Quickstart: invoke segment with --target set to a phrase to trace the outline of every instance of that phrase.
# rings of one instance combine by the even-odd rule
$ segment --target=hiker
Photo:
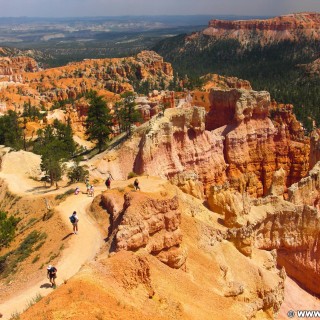
[[[139,182],[137,178],[136,180],[135,178],[134,185],[135,190],[141,190],[139,186]]]
[[[86,179],[86,185],[87,193],[89,196],[90,186],[91,188],[89,181],[89,179]]]
[[[110,177],[108,177],[105,183],[105,184],[107,187],[107,189],[110,189],[111,185],[111,181]]]
[[[80,188],[78,187],[76,187],[74,194],[77,195],[79,194],[80,190]]]
[[[75,210],[72,215],[72,216],[69,217],[70,221],[71,222],[73,226],[73,230],[74,234],[77,234],[78,232],[78,223],[79,219]]]
[[[89,196],[94,197],[94,187],[92,184],[89,189]]]
[[[56,275],[57,270],[54,266],[50,265],[47,268],[47,277],[50,281],[52,289],[53,288],[57,287],[56,286],[55,280],[57,276]]]
[[[105,184],[107,187],[107,189],[110,189],[111,187],[111,179],[114,180],[110,172],[108,172],[108,177],[105,183]]]

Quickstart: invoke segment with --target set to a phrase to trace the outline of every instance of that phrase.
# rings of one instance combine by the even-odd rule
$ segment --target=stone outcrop
[[[118,152],[117,166],[122,172],[121,177],[125,177],[132,171],[141,174],[155,175],[168,179],[183,190],[201,199],[209,199],[211,195],[211,185],[222,186],[227,182],[230,189],[256,197],[280,193],[274,189],[284,190],[293,183],[297,182],[308,173],[310,144],[308,138],[304,137],[302,127],[292,113],[291,105],[279,109],[272,114],[273,105],[267,92],[259,92],[237,89],[210,89],[209,94],[209,113],[199,107],[181,107],[166,109],[163,115],[159,114],[141,127],[130,142],[124,144]],[[113,170],[115,164],[105,164],[103,171]],[[274,174],[281,169],[285,172],[280,180]],[[102,168],[103,160],[96,164],[96,168]],[[284,182],[283,186],[279,185],[279,181]],[[270,113],[273,120],[269,118]]]
[[[294,184],[288,188],[288,201],[289,201],[297,205],[306,205],[314,207],[320,209],[319,204],[320,206],[320,162],[318,162],[309,173],[309,175],[298,182],[298,183]]]
[[[131,192],[124,195],[123,207],[121,209],[121,195],[115,194],[109,192],[102,195],[102,202],[104,206],[111,215],[111,221],[112,230],[116,230],[115,240],[115,250],[120,251],[124,250],[129,251],[136,251],[143,248],[149,253],[155,256],[161,261],[171,267],[176,269],[183,268],[185,264],[187,256],[187,252],[182,246],[182,234],[180,229],[181,219],[181,213],[177,196],[170,197],[166,197],[159,199],[154,196]]]
[[[299,39],[302,35],[307,38],[316,40],[320,38],[320,14],[316,13],[296,13],[263,20],[258,19],[248,20],[236,20],[232,21],[228,20],[211,20],[207,28],[200,33],[205,35],[223,39],[223,38],[236,39],[240,41],[244,45],[251,45],[260,42],[262,45],[271,42],[276,42],[286,40],[294,41]],[[194,35],[190,37],[195,37],[198,35]]]
[[[240,79],[236,77],[228,77],[222,76],[218,74],[207,74],[201,78],[204,82],[202,89],[206,91],[212,89],[212,88],[229,89],[239,89],[252,90],[251,83],[247,80]]]
[[[320,75],[320,58],[319,58],[317,59],[311,63],[304,65],[301,66],[304,67],[304,68],[307,74],[312,77],[319,77]]]
[[[226,90],[212,89],[209,97],[210,101],[210,110],[206,118],[206,129],[211,131],[220,127],[233,124],[236,125],[254,119],[254,120],[259,119],[264,120],[267,118],[270,107],[270,95],[267,91],[256,92],[258,91],[236,90]]]

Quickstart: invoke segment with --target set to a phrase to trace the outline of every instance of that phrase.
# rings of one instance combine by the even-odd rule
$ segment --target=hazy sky
[[[30,17],[63,17],[86,16],[134,15],[160,15],[164,14],[169,15],[208,14],[264,15],[277,15],[295,12],[310,11],[315,11],[320,12],[320,0],[0,0],[1,6],[0,16],[5,17],[29,16]]]

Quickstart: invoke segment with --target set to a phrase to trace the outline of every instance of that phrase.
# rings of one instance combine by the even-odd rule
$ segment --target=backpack
[[[52,268],[48,270],[48,272],[51,276],[52,275],[57,272],[57,269],[53,266]]]
[[[74,217],[73,215],[69,217],[71,223],[75,223],[76,221],[75,215]]]

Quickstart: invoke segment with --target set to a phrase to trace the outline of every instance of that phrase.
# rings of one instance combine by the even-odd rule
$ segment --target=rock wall
[[[182,173],[185,177],[187,171],[189,176],[194,178],[183,180],[195,181],[196,185],[202,184],[205,186],[215,184],[220,184],[224,182],[226,178],[225,172],[226,168],[223,152],[223,137],[207,131],[205,131],[204,121],[205,117],[205,109],[195,107],[186,109],[169,109],[165,110],[164,116],[154,120],[148,129],[146,134],[142,136],[139,152],[136,158],[134,166],[134,172],[141,173],[146,173],[168,178],[178,184],[187,185],[182,180]],[[193,182],[190,186],[185,188],[192,188]]]
[[[162,200],[155,196],[132,192],[124,194],[123,206],[121,209],[121,199],[122,195],[108,192],[102,195],[102,203],[111,215],[111,223],[112,229],[111,234],[115,229],[116,233],[114,240],[116,251],[136,251],[143,248],[149,253],[155,256],[161,261],[171,267],[177,269],[184,267],[187,257],[187,252],[182,246],[182,235],[180,227],[181,221],[181,210],[179,207],[179,202],[177,196],[164,196]]]
[[[218,211],[224,218],[224,224],[229,227],[224,237],[235,244],[240,252],[251,258],[254,248],[266,250],[276,250],[278,264],[285,269],[287,274],[297,280],[306,288],[314,293],[319,294],[320,290],[318,284],[320,280],[320,251],[319,247],[320,231],[320,163],[318,163],[306,178],[290,187],[288,191],[288,202],[277,196],[270,196],[258,199],[242,199],[232,192],[228,191],[222,191],[210,199],[218,209],[223,207],[224,211]]]
[[[35,72],[39,71],[39,68],[37,62],[32,58],[23,56],[20,56],[16,57],[0,57],[0,78],[6,77],[5,78],[11,81],[15,81],[23,72]]]
[[[309,140],[303,137],[303,129],[292,114],[292,109],[288,109],[285,114],[272,121],[269,116],[272,107],[269,93],[233,89],[229,90],[212,89],[210,93],[211,106],[206,118],[206,129],[220,134],[225,137],[224,141],[224,154],[225,160],[228,165],[227,174],[231,187],[241,192],[246,191],[256,197],[269,194],[274,172],[282,168],[286,171],[286,187],[298,181],[307,174],[309,163]]]
[[[168,85],[173,77],[173,70],[171,64],[163,61],[163,58],[156,53],[151,51],[143,51],[134,57],[107,59],[87,59],[83,61],[72,63],[61,67],[43,70],[38,69],[36,63],[32,58],[25,57],[9,58],[10,57],[0,58],[0,82],[1,80],[1,73],[6,76],[1,81],[12,80],[12,77],[18,77],[19,82],[23,83],[23,87],[19,88],[14,84],[11,84],[10,90],[1,91],[2,95],[1,99],[5,100],[9,106],[13,105],[17,108],[21,108],[25,100],[31,99],[33,104],[36,105],[42,104],[49,108],[54,102],[70,99],[75,99],[81,94],[91,89],[96,91],[101,95],[108,96],[111,100],[115,98],[115,95],[127,91],[133,91],[133,82],[140,85],[147,80],[151,84],[156,86],[163,82]]]

